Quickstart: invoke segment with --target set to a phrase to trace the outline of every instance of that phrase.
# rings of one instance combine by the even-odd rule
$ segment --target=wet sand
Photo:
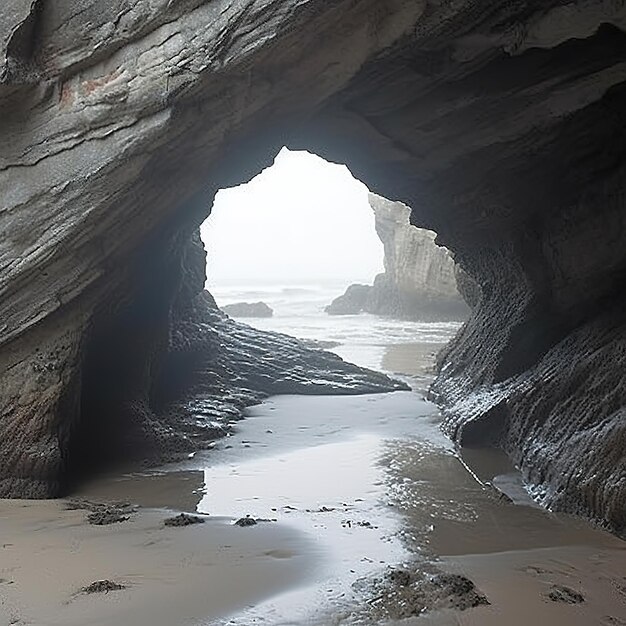
[[[534,506],[505,456],[495,451],[470,450],[460,460],[450,442],[439,432],[437,409],[421,396],[435,346],[407,344],[380,351],[361,351],[351,357],[363,364],[401,373],[414,382],[415,391],[356,397],[274,397],[249,411],[232,436],[181,464],[150,472],[109,477],[85,486],[80,496],[99,501],[127,500],[142,506],[130,520],[104,527],[86,525],[84,511],[66,511],[62,502],[1,502],[0,624],[61,625],[143,625],[318,626],[396,623],[369,609],[377,599],[368,595],[368,580],[400,566],[459,573],[471,579],[492,604],[461,611],[442,610],[406,620],[401,624],[468,625],[589,625],[624,626],[626,618],[626,543],[570,517],[553,515]],[[179,510],[206,514],[207,523],[183,528],[164,528],[162,519]],[[87,596],[76,591],[94,581],[105,577],[129,585],[125,590]],[[577,605],[554,602],[547,595],[556,583],[582,593],[586,601]],[[233,526],[233,520],[245,515],[276,520],[244,528]],[[513,504],[498,491],[503,490],[518,504]]]
[[[413,389],[421,393],[426,394],[435,374],[435,360],[438,353],[445,347],[446,343],[412,343],[395,344],[385,347],[381,361],[381,368],[389,373],[408,379]]]
[[[2,537],[0,545],[0,625],[82,626],[107,624],[142,626],[196,624],[208,617],[216,618],[233,612],[305,579],[316,566],[313,549],[302,550],[308,545],[307,539],[287,528],[277,528],[268,523],[246,530],[232,525],[231,520],[213,519],[203,524],[180,528],[164,527],[163,520],[173,514],[168,510],[141,509],[127,521],[107,526],[90,526],[85,521],[85,511],[65,509],[63,502],[3,501],[0,505]],[[94,594],[79,593],[81,589],[102,578],[125,585],[126,589]]]

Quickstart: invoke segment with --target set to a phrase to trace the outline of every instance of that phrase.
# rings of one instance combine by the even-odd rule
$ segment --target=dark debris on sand
[[[96,581],[85,587],[81,589],[81,592],[86,594],[103,593],[107,593],[111,591],[115,591],[125,589],[126,587],[125,585],[109,580],[105,580]]]
[[[205,519],[201,517],[184,513],[181,513],[178,515],[164,520],[164,525],[172,527],[180,527],[204,523]]]
[[[131,515],[135,513],[137,509],[136,507],[127,502],[99,503],[93,502],[86,500],[71,500],[66,503],[66,508],[72,510],[83,509],[89,511],[86,518],[89,524],[96,525],[107,525],[127,521]]]
[[[354,589],[364,596],[364,610],[368,612],[364,618],[376,624],[388,620],[400,620],[418,616],[428,611],[442,609],[464,610],[475,607],[489,604],[488,599],[477,589],[472,581],[461,575],[444,573],[427,573],[423,570],[411,567],[389,568],[384,575],[371,578],[358,579],[353,585]]]
[[[234,522],[234,525],[241,527],[248,527],[256,525],[259,523],[273,522],[277,521],[276,519],[258,518],[254,518],[249,515],[245,516],[247,517],[243,517]]]
[[[585,602],[584,596],[580,593],[566,586],[560,585],[553,585],[547,595],[550,600],[554,602],[569,604],[579,604]]]

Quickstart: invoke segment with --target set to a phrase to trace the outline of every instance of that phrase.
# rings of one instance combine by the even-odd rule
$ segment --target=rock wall
[[[345,294],[334,300],[325,310],[330,314],[356,314],[364,312],[404,319],[427,320],[465,320],[471,311],[457,289],[457,275],[453,258],[448,250],[435,243],[436,234],[429,230],[415,227],[410,224],[411,209],[400,202],[393,202],[375,194],[369,194],[369,202],[375,215],[375,225],[377,233],[384,247],[384,264],[385,272],[376,276],[373,286],[351,285]],[[466,277],[467,283],[473,283],[472,278]]]
[[[149,0],[11,0],[0,7],[0,480],[2,494],[47,495],[54,492],[87,411],[99,396],[101,372],[112,377],[125,404],[144,400],[158,379],[160,349],[170,338],[175,304],[194,256],[185,253],[199,223],[207,216],[215,189],[244,182],[268,165],[281,147],[309,149],[332,161],[344,163],[375,192],[413,207],[411,223],[434,231],[469,276],[480,284],[480,299],[462,333],[445,354],[434,394],[447,408],[447,431],[466,444],[494,443],[509,451],[546,505],[591,517],[620,532],[626,526],[625,390],[622,373],[626,348],[622,280],[626,273],[625,206],[626,16],[622,0],[522,0],[504,3],[476,0],[452,2],[352,0]],[[117,370],[114,352],[129,359]]]

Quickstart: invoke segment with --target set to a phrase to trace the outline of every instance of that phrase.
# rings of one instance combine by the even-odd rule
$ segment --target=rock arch
[[[546,504],[599,519],[619,532],[625,527],[626,477],[623,364],[625,339],[621,282],[626,270],[624,215],[626,75],[625,4],[606,0],[489,2],[267,0],[85,1],[11,0],[0,9],[0,443],[0,492],[6,495],[47,495],[55,492],[81,404],[89,339],[154,295],[154,273],[145,265],[148,257],[164,272],[152,333],[136,351],[123,380],[150,385],[151,361],[143,351],[166,337],[178,295],[198,285],[192,234],[207,213],[215,189],[247,180],[268,164],[281,146],[310,149],[330,161],[343,162],[374,191],[412,206],[414,223],[432,229],[482,287],[482,299],[469,323],[448,350],[434,392],[446,406],[448,431],[464,444],[495,442],[513,455]]]

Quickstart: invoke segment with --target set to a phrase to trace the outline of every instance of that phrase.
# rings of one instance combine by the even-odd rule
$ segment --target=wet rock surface
[[[585,601],[584,596],[579,592],[566,586],[558,585],[553,585],[547,595],[548,599],[554,602],[569,604],[579,604]]]
[[[243,302],[221,306],[220,309],[229,316],[236,317],[249,317],[258,318],[273,317],[273,310],[266,303],[262,302],[251,303]]]
[[[345,293],[333,300],[332,303],[325,308],[326,313],[333,315],[355,315],[366,311],[368,301],[372,291],[373,287],[369,285],[361,284],[352,284],[347,288]]]
[[[545,505],[590,517],[621,533],[626,526],[625,384],[621,373],[626,342],[622,280],[626,271],[624,215],[626,75],[624,3],[596,0],[499,3],[469,0],[450,3],[353,1],[243,0],[138,1],[131,7],[116,0],[83,3],[16,0],[0,7],[0,479],[1,496],[46,497],[68,489],[67,477],[79,477],[97,448],[98,422],[111,418],[112,432],[126,431],[125,445],[114,447],[120,458],[131,456],[143,432],[143,449],[164,449],[177,431],[180,452],[191,447],[179,429],[186,418],[165,417],[156,398],[172,395],[160,388],[177,316],[173,309],[199,257],[185,253],[218,188],[240,184],[265,168],[283,145],[310,150],[334,162],[343,162],[375,192],[412,206],[411,222],[434,231],[481,291],[470,321],[443,358],[434,396],[447,407],[447,432],[459,442],[499,445],[510,454]],[[216,384],[209,405],[237,415],[261,385],[249,385],[250,373],[224,381],[220,363],[204,373]]]
[[[180,459],[228,434],[236,422],[243,418],[245,409],[272,394],[351,394],[374,393],[407,389],[406,384],[392,379],[381,373],[367,370],[343,361],[340,357],[286,335],[261,331],[233,320],[219,310],[208,292],[202,292],[176,304],[168,348],[160,363],[160,372],[150,404],[137,402],[130,405],[125,415],[132,421],[121,423],[116,430],[109,422],[104,433],[99,419],[80,434],[85,438],[80,449],[91,450],[96,440],[108,442],[109,459],[118,458],[150,465]]]

